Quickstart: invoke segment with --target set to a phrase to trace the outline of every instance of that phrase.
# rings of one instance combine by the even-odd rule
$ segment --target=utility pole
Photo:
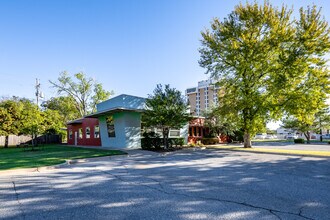
[[[40,79],[36,78],[36,82],[35,87],[36,91],[35,96],[36,94],[36,102],[38,110],[39,110],[39,98],[43,98],[43,93],[39,90],[41,89],[41,85],[39,80]],[[38,138],[37,140],[38,134],[38,126],[39,126],[37,123],[37,127],[36,131],[33,132],[32,137],[32,145],[34,146],[38,144]],[[33,146],[32,149],[33,151]]]
[[[40,90],[41,86],[39,79],[36,78],[36,86],[35,84],[36,94],[35,92],[37,105],[39,108],[39,98],[43,98],[43,94]]]

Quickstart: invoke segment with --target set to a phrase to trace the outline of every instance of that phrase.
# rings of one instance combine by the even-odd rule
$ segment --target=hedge
[[[210,145],[217,144],[219,143],[219,139],[217,138],[202,138],[201,140],[202,144],[206,145]]]
[[[163,142],[163,138],[157,137],[149,138],[151,137],[145,137],[141,139],[141,148],[146,150],[161,149],[161,146],[164,145]],[[176,146],[183,146],[184,144],[184,138],[168,138],[168,141],[169,147]]]
[[[301,144],[305,143],[305,140],[301,138],[297,138],[299,139],[294,139],[294,143],[303,143]]]

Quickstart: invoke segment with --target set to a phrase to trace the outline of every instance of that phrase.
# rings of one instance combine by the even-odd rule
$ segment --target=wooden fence
[[[21,136],[13,135],[9,135],[8,141],[8,145],[10,146],[14,146],[22,143],[26,143],[30,144],[32,143],[32,139],[30,136],[20,135]],[[41,144],[59,144],[62,142],[61,137],[60,135],[40,135],[42,136],[38,136],[37,141]],[[0,136],[0,146],[4,146],[5,144],[5,136]]]

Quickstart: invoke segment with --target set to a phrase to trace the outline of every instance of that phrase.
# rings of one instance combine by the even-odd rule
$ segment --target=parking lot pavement
[[[184,150],[164,155],[160,154],[143,156],[140,151],[138,156],[104,158],[63,168],[38,172],[29,172],[17,175],[13,172],[0,176],[0,219],[156,219],[329,219],[330,213],[330,158],[322,158],[259,154],[206,149],[207,150]]]

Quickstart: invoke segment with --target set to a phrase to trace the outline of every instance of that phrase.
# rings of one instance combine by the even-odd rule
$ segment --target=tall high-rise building
[[[212,105],[216,105],[218,102],[218,97],[217,95],[219,91],[219,87],[213,84],[215,82],[210,79],[209,80],[205,80],[198,82],[198,86],[196,87],[188,88],[185,93],[189,102],[190,106],[190,112],[191,112],[196,116],[202,116],[203,111],[209,109]]]

